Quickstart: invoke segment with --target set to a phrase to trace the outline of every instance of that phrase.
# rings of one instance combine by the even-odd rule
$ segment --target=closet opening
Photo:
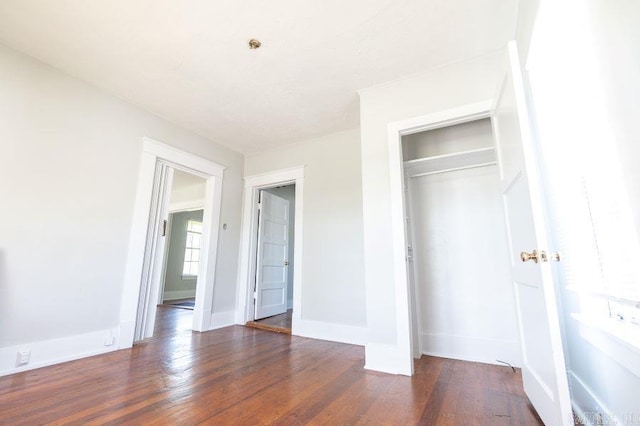
[[[412,351],[415,358],[426,355],[495,364],[508,363],[515,366],[522,365],[515,301],[511,279],[508,243],[491,122],[489,117],[477,120],[402,136],[402,148],[405,198],[407,249],[407,264],[412,332]]]

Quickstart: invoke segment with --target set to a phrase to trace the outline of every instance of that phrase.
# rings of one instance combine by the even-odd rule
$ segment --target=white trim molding
[[[120,316],[120,348],[132,347],[134,340],[150,336],[153,326],[155,308],[161,286],[160,281],[162,262],[152,259],[163,254],[154,253],[154,248],[160,246],[157,238],[152,236],[158,232],[147,232],[160,226],[160,213],[167,210],[168,198],[165,194],[171,189],[161,183],[159,173],[163,168],[178,169],[206,179],[206,185],[203,218],[203,242],[198,283],[196,293],[193,329],[199,331],[209,330],[211,323],[211,311],[216,263],[222,191],[222,181],[225,167],[145,136],[142,140],[142,154],[124,282]],[[166,183],[171,183],[172,171]]]
[[[480,338],[442,333],[420,332],[421,354],[445,358],[450,358],[474,362],[498,365],[505,365],[496,360],[501,360],[507,362],[515,367],[521,367],[522,361],[520,342],[516,340],[511,341],[507,340]]]
[[[191,298],[195,297],[195,289],[191,289],[193,290],[184,290],[164,291],[162,299],[165,300],[177,300]]]
[[[292,327],[292,334],[298,336],[349,344],[364,346],[366,342],[366,337],[368,333],[366,327],[331,323],[320,321],[302,319],[298,319]]]
[[[8,375],[82,358],[118,350],[120,337],[118,327],[94,332],[70,336],[0,348],[0,376]],[[30,355],[28,364],[17,366],[17,352],[29,350]]]
[[[203,177],[203,178],[216,177],[222,178],[226,167],[169,145],[148,137],[143,137],[143,151],[151,154],[158,158],[172,162],[176,166],[175,168]]]
[[[255,277],[256,249],[257,240],[253,237],[257,234],[257,206],[259,190],[285,184],[295,184],[294,264],[293,293],[293,307],[292,328],[295,329],[297,322],[302,318],[302,293],[303,289],[302,274],[303,239],[303,209],[304,179],[304,165],[293,168],[286,169],[244,177],[245,183],[239,263],[235,323],[243,325],[247,322],[254,319],[253,305],[252,301],[253,295],[252,287],[254,283],[252,277]]]
[[[581,424],[585,424],[591,426],[595,426],[604,424],[619,425],[630,424],[625,422],[613,415],[609,408],[600,401],[595,394],[573,371],[567,371],[568,379],[571,385],[572,393],[572,407],[575,417],[580,420]]]
[[[411,376],[413,373],[413,363],[411,358],[411,363],[407,363],[407,355],[406,350],[398,345],[391,345],[376,343],[368,343],[365,347],[365,369],[393,374]],[[409,358],[411,355],[411,351],[409,351]]]
[[[402,155],[402,136],[490,117],[493,102],[491,99],[427,115],[389,123],[387,127],[388,146],[389,150],[390,198],[392,221],[392,233],[394,276],[394,284],[396,320],[396,345],[368,344],[366,350],[366,368],[409,375],[413,374],[412,327],[406,259],[408,255],[407,250],[407,237],[405,233],[405,227],[404,165]]]
[[[234,325],[235,323],[235,310],[230,310],[226,311],[214,313],[211,314],[210,325],[209,329],[212,330]]]

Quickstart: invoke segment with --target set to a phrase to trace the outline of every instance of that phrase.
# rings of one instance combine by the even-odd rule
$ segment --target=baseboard
[[[133,345],[135,334],[135,322],[133,321],[120,322],[118,346],[118,349],[131,348]]]
[[[572,392],[572,406],[575,416],[582,422],[581,424],[597,426],[603,424],[620,425],[625,424],[614,416],[608,408],[600,401],[586,384],[576,375],[572,371],[568,371],[568,378]]]
[[[420,341],[421,345],[421,352],[426,355],[477,362],[501,365],[497,360],[505,361],[516,367],[522,366],[522,358],[519,342],[502,340],[486,339],[438,333],[422,333]]]
[[[196,292],[195,288],[190,290],[165,291],[163,294],[163,300],[175,300],[191,298],[195,298]]]
[[[398,346],[374,343],[368,343],[365,347],[365,364],[364,368],[367,369],[386,373],[410,376],[413,374],[413,360],[410,350],[402,350]]]
[[[61,363],[73,360],[114,351],[119,349],[119,327],[95,332],[47,340],[0,348],[0,376],[8,375]],[[18,351],[30,351],[29,363],[22,366],[16,366]]]
[[[213,330],[233,325],[235,324],[235,313],[234,309],[229,311],[226,311],[214,313],[211,314],[211,319],[209,327],[209,330]]]
[[[306,337],[323,340],[338,342],[363,346],[366,342],[366,338],[368,334],[367,328],[363,327],[338,324],[320,321],[302,319],[300,318],[293,318],[292,329],[292,334],[298,336]]]

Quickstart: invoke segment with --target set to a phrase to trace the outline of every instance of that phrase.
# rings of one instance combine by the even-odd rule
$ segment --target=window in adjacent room
[[[188,278],[192,277],[193,278],[197,277],[198,273],[202,235],[202,222],[195,220],[187,220],[185,252],[182,277]]]

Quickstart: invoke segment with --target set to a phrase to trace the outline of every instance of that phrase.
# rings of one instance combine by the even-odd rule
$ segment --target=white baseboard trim
[[[611,412],[595,395],[591,390],[573,371],[568,371],[568,378],[572,392],[572,407],[577,418],[585,425],[594,426],[601,424],[621,425],[626,424],[614,416]]]
[[[213,330],[233,325],[235,324],[235,313],[234,309],[229,311],[226,311],[214,313],[211,314],[211,319],[209,327],[209,330]]]
[[[413,374],[413,360],[410,350],[401,350],[398,346],[375,343],[368,343],[365,347],[365,364],[364,368],[367,369],[386,373],[410,376]]]
[[[516,367],[520,367],[522,363],[521,351],[519,342],[502,340],[487,339],[447,334],[435,333],[422,333],[420,340],[422,354],[433,356],[476,362],[501,365],[497,360],[505,361]]]
[[[298,318],[293,318],[292,325],[292,334],[298,336],[350,344],[363,346],[366,341],[368,333],[367,328],[363,327],[331,323],[320,321],[310,320]]]
[[[32,342],[14,346],[0,348],[0,376],[12,374],[48,366],[117,350],[119,349],[119,327],[111,329],[36,342]],[[29,364],[16,367],[18,351],[30,350]]]
[[[121,349],[127,348],[131,348],[133,345],[135,334],[135,322],[133,321],[120,322],[118,348]]]
[[[163,300],[174,300],[181,299],[194,298],[196,294],[196,289],[192,289],[190,290],[165,291],[163,294]]]

